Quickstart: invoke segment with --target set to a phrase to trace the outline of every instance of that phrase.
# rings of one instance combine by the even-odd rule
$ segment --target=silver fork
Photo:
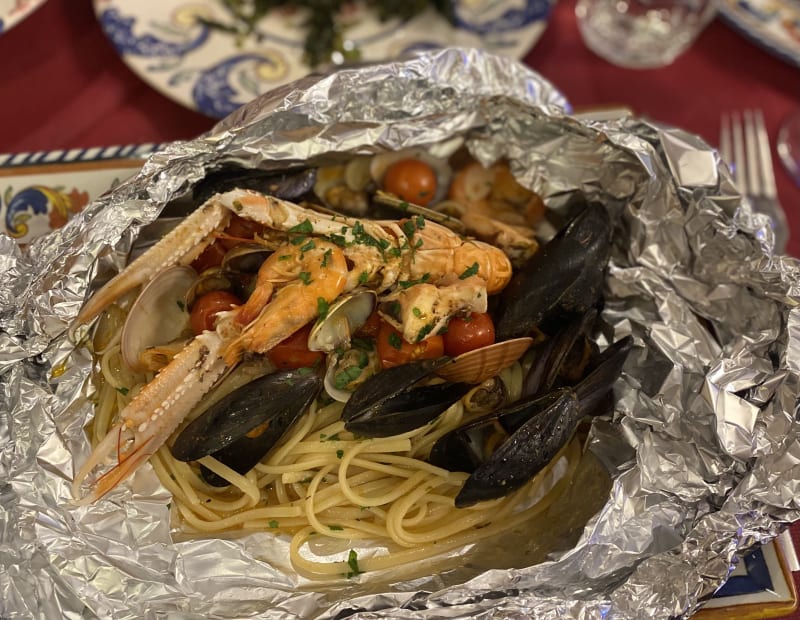
[[[784,254],[789,236],[788,225],[785,214],[778,200],[769,140],[761,110],[744,110],[740,118],[739,113],[723,114],[721,122],[720,153],[723,159],[729,164],[734,181],[742,194],[748,198],[754,210],[767,215],[772,219],[775,238],[775,252]]]

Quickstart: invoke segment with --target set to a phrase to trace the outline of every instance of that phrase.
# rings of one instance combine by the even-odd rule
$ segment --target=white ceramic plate
[[[46,0],[0,0],[0,34],[8,30],[32,13],[39,7],[44,4]]]
[[[216,118],[222,117],[253,98],[275,87],[306,75],[311,69],[302,61],[304,33],[300,26],[305,14],[292,10],[273,11],[260,21],[254,34],[242,39],[232,33],[210,28],[197,20],[198,15],[228,25],[235,22],[222,0],[93,0],[96,14],[104,31],[128,65],[153,87],[181,104]],[[372,12],[355,1],[340,17],[347,39],[359,49],[363,61],[391,58],[408,51],[434,48],[450,45],[485,48],[515,58],[523,57],[543,32],[554,0],[456,0],[456,22],[453,26],[431,9],[406,22],[395,20],[381,23]]]
[[[800,66],[800,0],[722,0],[719,9],[724,19],[735,28],[772,53],[790,63]]]

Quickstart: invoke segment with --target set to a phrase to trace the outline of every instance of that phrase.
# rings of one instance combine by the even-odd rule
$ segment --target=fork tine
[[[759,109],[754,112],[756,140],[758,146],[759,158],[759,170],[763,186],[763,195],[769,198],[773,198],[777,197],[777,191],[774,171],[768,134],[765,125],[763,111]]]
[[[721,119],[720,142],[720,154],[723,159],[731,170],[733,169],[731,142],[731,137],[729,119],[727,114],[723,113]]]
[[[747,166],[747,179],[748,193],[755,195],[762,195],[763,189],[760,174],[760,169],[761,161],[753,118],[752,110],[746,110],[743,112],[745,145]]]
[[[747,170],[748,166],[745,157],[742,127],[739,115],[734,112],[731,117],[734,157],[735,166],[734,169],[734,179],[740,191],[745,194],[749,192],[747,184],[748,180]]]

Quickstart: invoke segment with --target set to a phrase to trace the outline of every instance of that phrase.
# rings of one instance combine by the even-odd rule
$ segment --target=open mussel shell
[[[441,365],[447,363],[449,358],[444,357],[434,360],[419,360],[387,369],[371,377],[354,391],[341,413],[347,430],[365,437],[383,437],[407,432],[430,422],[463,396],[470,389],[469,385],[461,383],[447,383],[412,387],[427,377]]]
[[[528,349],[534,340],[529,337],[523,337],[510,340],[499,342],[464,353],[454,358],[448,363],[438,368],[436,372],[439,376],[453,382],[462,382],[476,385],[496,375],[519,359]]]
[[[533,351],[534,355],[532,364],[526,375],[523,386],[523,394],[537,394],[550,390],[554,385],[568,357],[575,346],[584,343],[598,315],[596,308],[591,308],[579,317],[569,322],[552,337],[545,340],[537,345]]]
[[[233,391],[184,428],[175,441],[171,449],[173,456],[180,461],[194,461],[210,454],[239,473],[244,474],[263,458],[315,399],[322,386],[322,381],[318,374],[301,369],[277,372],[261,377]],[[212,484],[217,482],[213,477],[205,476]]]
[[[353,334],[364,325],[372,313],[376,305],[376,294],[372,291],[362,291],[341,298],[329,306],[324,317],[317,320],[309,333],[308,346],[311,351],[331,352],[338,347],[349,344]]]
[[[188,266],[176,266],[164,270],[145,286],[132,305],[122,329],[121,340],[121,350],[124,361],[134,371],[143,372],[148,369],[141,364],[140,355],[145,349],[158,345],[164,345],[180,338],[187,331],[189,318],[185,302],[186,294],[197,278],[196,272]]]

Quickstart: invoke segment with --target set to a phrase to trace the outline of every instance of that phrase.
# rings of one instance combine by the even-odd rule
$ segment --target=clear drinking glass
[[[578,0],[576,7],[576,15],[581,34],[586,45],[597,54],[611,63],[628,68],[654,68],[669,65],[690,46],[714,16],[716,11],[715,0]]]
[[[777,144],[777,150],[781,160],[789,173],[797,184],[800,185],[800,108],[797,108],[785,118],[779,130]]]

